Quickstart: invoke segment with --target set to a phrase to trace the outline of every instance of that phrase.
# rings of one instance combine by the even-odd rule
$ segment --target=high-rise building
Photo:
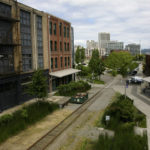
[[[106,54],[109,55],[111,50],[123,50],[124,46],[123,42],[114,41],[110,41],[105,44],[107,44],[106,47]]]
[[[88,41],[90,40],[87,40],[86,45],[85,54],[86,58],[90,58],[92,56],[92,52],[94,49],[98,49],[98,42],[93,41],[95,40]]]
[[[104,56],[106,53],[107,44],[110,40],[110,33],[102,32],[100,33],[98,33],[98,48],[101,56]]]
[[[132,55],[135,55],[140,54],[140,48],[141,48],[140,44],[137,44],[134,43],[126,45],[125,49],[129,51]]]
[[[109,33],[101,32],[103,33],[99,33],[98,36],[98,40],[99,46],[98,44],[100,53],[101,56],[108,55],[109,55],[111,50],[121,50],[125,47],[124,46],[123,42],[113,41],[110,40],[110,33]]]

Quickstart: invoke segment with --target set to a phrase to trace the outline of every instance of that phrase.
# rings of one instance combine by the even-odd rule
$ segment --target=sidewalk
[[[150,99],[145,96],[141,94],[140,89],[140,87],[136,87],[138,88],[134,91],[133,92],[133,88],[134,87],[130,86],[126,89],[126,95],[129,97],[134,100],[134,105],[142,112],[146,115],[147,121],[147,128],[148,144],[148,149],[150,150]],[[125,87],[121,85],[117,85],[113,87],[114,90],[121,93],[121,94],[125,94]]]

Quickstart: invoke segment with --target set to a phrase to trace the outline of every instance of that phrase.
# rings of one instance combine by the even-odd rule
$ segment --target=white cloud
[[[129,42],[137,42],[141,41],[142,47],[146,48],[150,47],[150,7],[149,0],[91,0],[52,0],[32,0],[21,1],[19,2],[23,2],[35,8],[51,13],[55,15],[71,22],[74,28],[75,36],[75,43],[80,43],[85,46],[86,40],[92,40],[92,39],[97,41],[98,37],[98,32],[110,32],[112,36],[111,37],[112,40],[124,41],[126,45]]]

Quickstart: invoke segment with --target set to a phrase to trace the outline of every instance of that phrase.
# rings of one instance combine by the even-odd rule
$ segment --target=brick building
[[[72,35],[69,33],[73,33],[71,31],[71,23],[68,22],[52,15],[48,15],[48,19],[49,25],[48,23],[49,35],[49,62],[50,80],[50,90],[53,91],[61,84],[65,84],[70,82],[73,78],[73,75],[79,70],[73,69],[72,68],[72,39],[71,41]]]

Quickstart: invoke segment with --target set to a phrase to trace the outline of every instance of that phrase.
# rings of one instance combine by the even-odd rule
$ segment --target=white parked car
[[[140,84],[144,81],[143,80],[142,78],[137,76],[134,76],[132,77],[126,81],[128,84],[133,83]]]

